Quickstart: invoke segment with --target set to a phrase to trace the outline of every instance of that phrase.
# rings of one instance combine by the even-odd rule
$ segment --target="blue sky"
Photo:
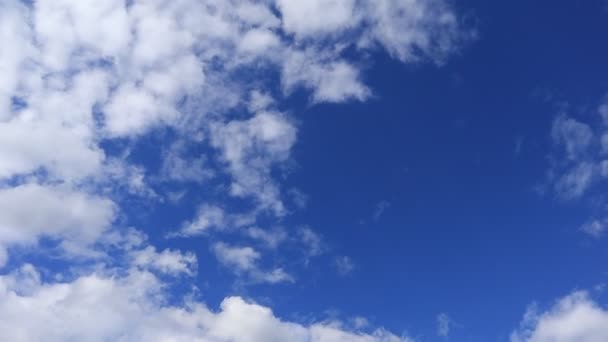
[[[607,256],[608,200],[604,194],[608,172],[608,78],[604,73],[608,52],[608,3],[599,0],[583,1],[311,0],[238,0],[34,1],[0,0],[0,70],[0,255],[0,341],[190,341],[223,342],[276,341],[356,342],[431,341],[605,341],[608,337]]]

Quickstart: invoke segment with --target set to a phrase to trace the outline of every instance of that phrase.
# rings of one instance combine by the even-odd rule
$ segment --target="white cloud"
[[[238,197],[253,197],[261,208],[270,210],[279,215],[283,215],[285,211],[284,205],[280,197],[280,190],[270,175],[271,169],[276,163],[287,160],[290,151],[295,142],[297,130],[284,114],[273,112],[259,112],[252,119],[244,120],[235,120],[225,124],[217,124],[212,126],[211,137],[211,143],[222,152],[222,158],[226,163],[233,180],[230,189],[231,195]]]
[[[213,177],[215,173],[211,168],[207,166],[207,160],[205,155],[190,157],[186,155],[186,143],[178,141],[174,143],[167,149],[163,153],[163,163],[161,169],[161,174],[164,179],[183,182],[192,182],[201,183],[206,181]]]
[[[66,253],[84,254],[91,245],[95,243],[110,226],[114,218],[116,209],[114,203],[109,200],[95,196],[88,195],[62,187],[44,186],[36,184],[25,184],[18,187],[0,189],[0,249],[5,249],[13,245],[30,246],[35,246],[40,239],[44,237],[60,241],[61,246]]]
[[[287,0],[277,0],[277,4],[282,16],[284,30],[299,37],[305,38],[309,36],[324,34],[334,34],[339,33],[345,29],[359,24],[358,18],[355,14],[355,0],[311,0],[307,1]]]
[[[251,247],[247,246],[243,247],[237,246],[232,246],[222,242],[218,242],[212,246],[212,250],[220,263],[230,268],[238,275],[247,277],[246,280],[254,282],[267,283],[294,282],[293,277],[287,273],[281,268],[276,268],[269,271],[265,271],[261,270],[258,264],[261,258],[261,254]]]
[[[80,276],[65,283],[44,283],[32,265],[0,278],[0,328],[9,340],[87,341],[126,340],[248,341],[255,340],[351,341],[393,341],[397,338],[381,329],[371,334],[347,332],[338,325],[318,324],[310,326],[281,322],[267,309],[232,297],[225,300],[221,312],[213,313],[199,303],[188,303],[183,308],[169,307],[161,300],[167,284],[153,273],[193,274],[197,260],[193,254],[144,245],[139,234],[112,226],[119,209],[107,196],[138,194],[154,200],[160,198],[147,180],[152,170],[136,164],[109,145],[134,144],[153,129],[165,129],[194,147],[213,147],[223,163],[230,176],[229,195],[254,202],[252,211],[241,215],[227,215],[221,206],[203,205],[194,219],[184,224],[178,235],[191,236],[215,229],[251,225],[258,214],[285,216],[281,187],[272,171],[289,160],[297,135],[297,126],[286,113],[275,111],[276,101],[299,86],[310,90],[313,103],[364,100],[371,96],[357,61],[347,61],[341,54],[347,47],[356,45],[358,49],[374,49],[377,42],[402,61],[416,49],[435,60],[456,48],[453,37],[457,35],[451,9],[437,0],[414,0],[409,7],[398,6],[398,2],[384,1],[379,12],[374,10],[375,3],[344,0],[305,3],[281,1],[276,4],[264,1],[122,0],[97,1],[43,0],[27,3],[15,0],[0,2],[0,38],[6,48],[0,50],[0,181],[0,264],[6,264],[13,246],[34,247],[43,237],[56,241],[66,256],[105,254],[103,248],[118,248],[116,256],[105,255],[106,261],[130,267]],[[261,253],[251,247],[216,246],[219,259],[245,273],[251,281],[275,283],[294,280],[283,268],[260,270]],[[164,141],[158,152],[167,151],[160,172],[171,181],[201,181],[206,175],[205,158],[185,153],[190,146],[172,148],[171,141]],[[297,235],[307,247],[307,255],[319,255],[324,249],[315,233]],[[273,93],[275,81],[263,79],[275,70],[285,94]],[[265,241],[270,246],[281,243],[258,231],[249,236]],[[248,325],[236,331],[234,320],[245,311]],[[252,71],[256,83],[239,78],[242,70]],[[306,18],[293,14],[300,5],[313,15]],[[392,10],[406,10],[396,16]],[[352,29],[353,36],[341,34]],[[358,32],[369,27],[372,32]]]
[[[80,179],[84,176],[93,174],[100,167],[104,157],[104,153],[94,146],[87,135],[86,131],[80,132],[67,128],[59,123],[50,123],[20,120],[13,120],[9,122],[0,122],[0,178],[9,178],[15,175],[32,173],[40,168],[45,168],[52,177],[58,177],[62,179]],[[57,145],[62,147],[62,153],[55,153]]]
[[[578,291],[560,299],[554,306],[545,312],[539,314],[535,306],[531,307],[526,314],[520,328],[511,335],[511,342],[576,342],[580,341],[591,342],[598,342],[605,341],[608,334],[608,311],[593,301],[585,291]]]
[[[228,266],[231,266],[235,268],[239,271],[249,271],[256,268],[256,264],[261,256],[257,251],[250,247],[233,247],[221,242],[215,244],[213,247],[213,251],[220,262]]]
[[[269,49],[275,48],[279,46],[280,44],[279,38],[271,31],[266,29],[253,29],[246,32],[240,41],[238,49],[243,52],[252,54],[267,53]]]
[[[161,252],[157,252],[153,246],[148,246],[145,248],[131,252],[132,261],[133,265],[144,268],[147,268],[161,272],[174,275],[183,273],[189,275],[194,275],[197,262],[197,257],[192,253],[184,253],[177,251],[166,249]]]
[[[104,56],[117,56],[128,47],[130,32],[127,11],[120,0],[113,0],[100,3],[91,0],[77,1],[61,0],[57,1],[44,0],[35,2],[34,23],[37,36],[41,44],[41,54],[44,65],[52,70],[63,70],[68,68],[79,47],[92,50],[92,52]]]
[[[11,341],[64,341],[69,340],[92,341],[182,341],[251,342],[255,341],[374,342],[411,341],[407,338],[401,339],[381,329],[367,333],[346,330],[337,323],[317,323],[309,325],[283,321],[276,317],[269,308],[246,301],[239,297],[228,297],[223,300],[217,313],[199,302],[189,301],[182,307],[176,307],[165,304],[160,280],[150,273],[143,271],[131,270],[124,276],[101,272],[83,275],[69,282],[53,283],[43,283],[37,270],[30,265],[25,265],[19,271],[0,277],[0,329],[3,333],[3,337]]]
[[[27,66],[26,60],[35,54],[35,49],[30,39],[31,35],[31,29],[27,24],[27,7],[20,2],[12,1],[3,1],[0,5],[0,40],[6,46],[10,46],[10,49],[6,48],[0,49],[0,72],[2,76],[0,79],[0,121],[9,117],[11,105],[11,97],[16,93],[23,81],[21,78]]]
[[[380,44],[394,57],[404,62],[415,62],[427,58],[434,60],[439,63],[443,62],[447,56],[457,51],[462,42],[474,38],[475,32],[462,30],[457,18],[454,12],[445,1],[437,0],[378,0],[365,2],[361,10],[365,12],[369,27],[365,32],[360,45],[365,46],[372,44]]]
[[[449,335],[452,321],[448,315],[444,313],[440,313],[437,317],[437,335],[441,337],[447,338]]]
[[[287,239],[287,233],[281,228],[275,228],[271,230],[267,230],[256,227],[251,227],[247,229],[246,235],[251,238],[262,242],[268,247],[272,249],[276,249],[281,243]]]
[[[182,225],[182,228],[174,235],[179,236],[193,236],[203,234],[210,229],[223,229],[227,223],[225,213],[223,209],[217,206],[204,204],[198,208],[197,215],[192,221],[186,222]]]
[[[319,58],[323,54],[314,50],[308,50],[304,51],[293,51],[287,54],[286,58],[283,64],[282,75],[282,82],[285,93],[289,93],[297,86],[302,86],[309,89],[313,92],[312,98],[313,102],[344,102],[350,100],[357,100],[362,101],[371,96],[371,91],[361,82],[358,68],[343,60],[333,57]]]

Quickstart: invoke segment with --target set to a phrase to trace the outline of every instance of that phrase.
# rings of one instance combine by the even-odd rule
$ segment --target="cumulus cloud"
[[[256,341],[377,342],[410,341],[406,338],[400,338],[382,329],[367,333],[346,330],[337,322],[326,323],[322,322],[306,325],[281,320],[268,308],[245,300],[239,297],[226,297],[216,312],[194,300],[188,300],[182,307],[167,305],[162,294],[162,282],[151,273],[132,269],[126,274],[121,276],[100,272],[83,275],[71,281],[51,284],[43,282],[37,269],[30,265],[25,265],[12,273],[0,277],[0,328],[3,332],[3,337],[12,341],[58,341],[75,340],[98,341],[187,341],[248,342]]]
[[[286,32],[292,33],[299,37],[305,38],[312,35],[341,33],[344,29],[358,25],[359,17],[355,15],[355,0],[331,0],[327,1],[319,0],[306,1],[278,0],[277,4],[282,14],[283,26]]]
[[[67,188],[56,186],[46,186],[31,183],[9,188],[0,189],[0,249],[5,251],[1,254],[6,255],[6,248],[13,246],[35,247],[40,239],[49,238],[59,242],[63,252],[70,254],[88,254],[92,252],[89,248],[95,243],[110,226],[114,218],[116,208],[114,203],[109,200],[95,196],[91,196]]]
[[[525,315],[520,328],[511,334],[511,342],[573,342],[577,341],[596,342],[604,341],[608,335],[608,310],[592,300],[587,292],[577,291],[557,301],[555,305],[547,311],[539,313],[537,306],[533,305],[529,308]]]

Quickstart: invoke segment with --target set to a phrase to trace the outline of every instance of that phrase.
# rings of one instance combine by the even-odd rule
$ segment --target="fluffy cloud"
[[[12,341],[58,341],[75,340],[98,341],[191,341],[218,342],[289,341],[342,342],[384,342],[411,341],[406,338],[400,338],[381,329],[368,333],[349,331],[336,322],[324,322],[307,325],[283,321],[276,317],[269,308],[246,301],[239,297],[229,297],[223,300],[218,311],[212,311],[200,302],[190,300],[180,307],[167,305],[163,296],[162,282],[151,273],[132,269],[124,275],[100,272],[83,275],[71,281],[56,283],[45,283],[38,272],[32,265],[25,265],[13,273],[0,277],[0,328],[3,332],[3,337]]]
[[[192,253],[182,253],[178,251],[164,250],[160,253],[152,246],[147,246],[146,248],[134,251],[131,254],[133,266],[134,265],[142,268],[155,270],[164,273],[175,275],[183,273],[191,276],[195,271],[195,267],[197,264],[197,257]]]
[[[0,189],[0,249],[5,249],[11,246],[35,246],[42,237],[59,241],[64,251],[70,254],[89,254],[88,248],[95,243],[112,223],[116,209],[114,203],[106,199],[94,196],[90,196],[77,191],[61,187],[44,186],[37,184],[24,184],[16,187]]]
[[[370,96],[371,92],[360,80],[359,70],[353,65],[343,60],[336,60],[330,57],[320,58],[323,55],[317,51],[311,50],[305,51],[294,51],[287,54],[282,71],[282,79],[284,91],[288,93],[297,86],[302,86],[312,90],[313,94],[312,98],[314,102],[342,102],[353,99],[362,101]]]
[[[302,1],[288,0],[278,0],[277,4],[281,12],[285,31],[292,33],[299,37],[306,37],[321,34],[332,34],[339,33],[346,28],[358,25],[359,18],[355,15],[355,0],[331,0],[327,1],[321,0]]]
[[[551,308],[546,312],[538,313],[536,306],[532,306],[526,313],[519,330],[512,333],[511,342],[573,342],[577,341],[594,342],[604,341],[608,335],[608,311],[593,301],[586,292],[580,291],[571,294],[561,299]]]

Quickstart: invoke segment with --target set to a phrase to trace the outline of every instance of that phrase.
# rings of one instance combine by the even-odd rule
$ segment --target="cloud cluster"
[[[191,299],[179,306],[167,304],[162,281],[152,273],[130,268],[127,273],[119,276],[108,272],[98,272],[78,277],[69,282],[45,283],[37,269],[27,264],[14,272],[0,277],[0,327],[4,338],[13,341],[163,341],[242,342],[264,341],[367,342],[386,342],[409,341],[381,329],[366,333],[350,331],[338,322],[322,322],[309,325],[283,321],[276,317],[269,308],[245,300],[239,297],[228,297],[223,300],[218,311],[211,310],[203,304]]]
[[[608,310],[594,302],[590,297],[589,293],[582,291],[577,291],[563,298],[559,299],[555,305],[545,312],[539,313],[536,305],[532,305],[526,313],[519,329],[511,334],[511,342],[573,342],[577,341],[596,342],[604,341],[608,335]]]
[[[402,62],[432,61],[440,64],[472,35],[462,28],[453,9],[441,0],[321,1],[163,0],[40,0],[32,2],[13,0],[0,2],[0,72],[0,251],[0,267],[9,264],[13,247],[26,251],[50,240],[63,261],[93,262],[96,272],[84,267],[70,282],[46,279],[29,263],[0,277],[0,327],[13,340],[67,340],[336,341],[397,341],[397,337],[380,329],[372,334],[355,334],[334,323],[307,326],[280,321],[266,308],[235,298],[226,298],[219,312],[212,312],[199,302],[188,302],[181,306],[167,306],[165,277],[196,274],[197,260],[193,253],[152,247],[142,232],[128,226],[129,211],[119,205],[122,196],[139,196],[152,201],[176,197],[150,181],[155,179],[174,184],[202,184],[217,177],[227,191],[201,204],[197,216],[188,220],[172,236],[186,237],[216,230],[237,230],[275,250],[283,240],[280,229],[255,226],[258,215],[279,219],[290,213],[275,171],[289,160],[297,137],[297,121],[279,103],[297,89],[307,90],[313,103],[367,99],[373,92],[362,81],[363,70],[356,59],[369,50],[383,49]],[[281,267],[265,272],[257,266],[262,254],[251,246],[236,246],[220,241],[211,248],[220,261],[248,275],[271,283],[294,280]],[[131,147],[149,135],[167,136],[156,149],[162,160],[159,169],[133,163]],[[320,254],[323,244],[311,229],[300,229],[297,234],[308,257]],[[242,212],[235,213],[228,200],[240,200]],[[234,331],[234,320],[244,328]]]
[[[553,162],[549,173],[549,177],[554,191],[559,198],[566,200],[577,200],[592,192],[592,186],[604,182],[608,176],[608,123],[606,119],[606,103],[601,103],[594,114],[588,122],[584,122],[575,118],[562,113],[555,118],[552,125],[551,134],[552,141],[557,151],[552,158]],[[602,236],[606,228],[606,217],[605,208],[596,209],[593,217],[581,226],[581,231],[593,237],[598,238]],[[604,203],[602,198],[595,202]]]

